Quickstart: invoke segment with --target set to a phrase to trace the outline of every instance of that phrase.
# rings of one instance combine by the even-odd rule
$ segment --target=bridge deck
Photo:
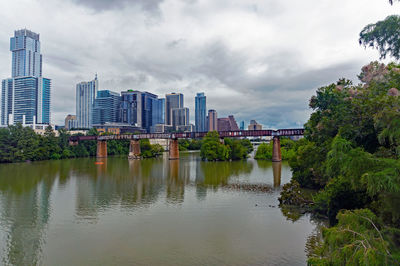
[[[158,133],[136,134],[109,135],[97,136],[71,136],[69,140],[72,141],[97,140],[119,140],[150,139],[183,139],[188,138],[192,139],[205,137],[208,132],[188,132],[184,133]],[[253,137],[276,136],[300,136],[304,134],[304,129],[281,129],[277,130],[249,130],[227,131],[218,131],[220,137],[223,138],[227,137],[231,138],[240,137]]]

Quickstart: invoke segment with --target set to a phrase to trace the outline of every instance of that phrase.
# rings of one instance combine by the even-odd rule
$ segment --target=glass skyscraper
[[[29,124],[50,124],[51,80],[42,77],[42,56],[40,53],[40,46],[39,35],[29,30],[23,29],[14,32],[14,36],[10,40],[10,50],[12,53],[12,78],[3,80],[1,94],[1,115],[0,124],[5,125],[18,123]]]
[[[76,85],[76,114],[77,118],[78,128],[91,128],[93,123],[92,121],[93,115],[93,111],[94,103],[98,89],[98,84],[97,73],[95,79],[91,81],[87,82],[81,82]]]
[[[206,96],[202,93],[197,93],[196,97],[195,98],[195,128],[196,132],[206,132],[207,130],[207,119],[206,100]]]
[[[169,94],[166,94],[165,103],[165,124],[168,125],[172,125],[172,109],[179,108],[183,108],[184,103],[183,94],[179,93],[173,93]]]
[[[142,92],[133,90],[129,90],[121,93],[121,101],[119,111],[120,118],[120,122],[126,123],[140,127],[144,129],[148,132],[150,132],[150,127],[159,124],[163,123],[163,119],[164,99],[158,99],[157,95],[147,92]]]
[[[97,91],[97,96],[94,102],[93,112],[93,116],[92,120],[93,124],[97,125],[101,124],[105,124],[106,122],[115,123],[119,121],[118,116],[118,109],[121,101],[121,97],[118,93],[107,90]]]

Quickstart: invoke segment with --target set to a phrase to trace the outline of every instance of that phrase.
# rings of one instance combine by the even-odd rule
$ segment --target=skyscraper
[[[207,131],[207,127],[206,122],[207,122],[206,111],[206,96],[202,93],[197,93],[197,94],[195,98],[195,128],[196,132],[203,132]]]
[[[158,99],[158,96],[148,92],[144,92],[129,90],[121,93],[121,101],[119,111],[120,118],[120,122],[129,124],[137,126],[144,129],[148,132],[150,131],[150,127],[163,122],[163,113],[164,99]]]
[[[211,131],[218,131],[218,122],[217,113],[216,111],[211,109],[211,110],[208,111],[208,130]]]
[[[92,122],[93,111],[94,103],[97,93],[99,85],[98,84],[97,73],[95,79],[91,81],[87,82],[81,82],[76,85],[76,114],[79,128],[91,128],[93,123]]]
[[[104,124],[107,122],[111,123],[115,123],[119,121],[118,118],[119,108],[121,97],[118,93],[107,90],[102,90],[97,92],[97,96],[94,102],[92,123],[97,125]]]
[[[50,124],[51,80],[42,77],[42,56],[40,53],[40,46],[39,35],[29,30],[23,29],[14,32],[14,37],[10,38],[10,50],[12,53],[12,78],[2,80],[1,101],[1,119],[0,124],[5,125],[18,123],[27,124]]]
[[[165,124],[170,125],[172,125],[172,109],[177,108],[183,108],[184,103],[183,94],[179,93],[173,93],[169,94],[166,94],[165,103]]]
[[[187,108],[173,108],[171,112],[172,114],[172,125],[174,128],[175,129],[179,126],[189,125],[189,109]]]

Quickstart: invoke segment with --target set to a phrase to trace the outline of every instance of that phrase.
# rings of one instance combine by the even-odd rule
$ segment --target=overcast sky
[[[362,66],[379,58],[377,51],[358,46],[358,34],[364,26],[399,12],[400,4],[390,6],[387,0],[241,0],[16,0],[9,1],[1,0],[0,13],[0,78],[8,78],[11,74],[11,53],[9,49],[9,39],[16,29],[26,28],[40,34],[41,46],[43,57],[43,76],[52,79],[52,123],[62,124],[66,114],[75,114],[75,83],[92,80],[97,71],[101,89],[108,89],[118,92],[128,89],[146,90],[163,97],[167,92],[184,92],[186,106],[190,108],[192,121],[194,121],[194,97],[197,92],[205,92],[207,97],[207,109],[216,109],[220,117],[233,114],[238,122],[254,119],[269,128],[301,127],[309,117],[308,101],[318,87],[332,83],[343,77],[356,80]]]

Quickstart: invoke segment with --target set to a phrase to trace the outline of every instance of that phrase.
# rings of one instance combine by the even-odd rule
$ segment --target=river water
[[[282,185],[290,181],[292,172],[287,164],[253,160],[230,162],[202,162],[198,153],[181,153],[180,161],[169,161],[167,157],[141,160],[129,160],[124,157],[110,157],[99,164],[92,158],[0,165],[0,264],[31,265],[37,264],[42,265],[306,265],[305,246],[307,239],[317,227],[307,214],[293,220],[278,207],[278,198]]]

